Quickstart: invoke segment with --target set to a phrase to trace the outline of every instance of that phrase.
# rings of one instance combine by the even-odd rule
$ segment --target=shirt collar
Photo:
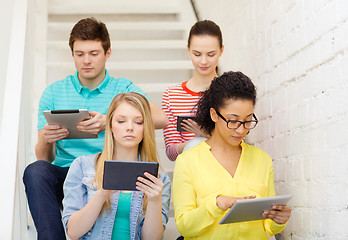
[[[103,80],[96,88],[99,92],[103,92],[106,88],[111,79],[110,75],[109,75],[107,70],[105,68],[105,78]],[[77,70],[72,78],[72,82],[74,86],[77,91],[77,92],[81,93],[83,87],[78,78],[78,72]]]

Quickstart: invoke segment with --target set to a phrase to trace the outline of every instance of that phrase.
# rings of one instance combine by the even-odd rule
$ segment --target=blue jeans
[[[39,160],[27,166],[24,172],[23,179],[29,207],[38,235],[38,240],[65,240],[65,233],[61,219],[61,213],[63,196],[63,184],[69,168],[56,166],[47,161]]]

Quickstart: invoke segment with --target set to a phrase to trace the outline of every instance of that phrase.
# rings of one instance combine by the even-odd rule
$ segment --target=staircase
[[[36,0],[42,4],[37,4],[36,9],[37,15],[36,19],[37,37],[36,47],[37,51],[34,79],[35,92],[33,94],[33,125],[32,132],[36,133],[36,126],[38,106],[38,101],[44,88],[49,84],[74,73],[75,69],[68,42],[70,32],[75,23],[82,18],[93,17],[105,23],[109,31],[111,42],[112,55],[107,62],[107,68],[111,76],[127,78],[143,89],[153,102],[160,106],[163,91],[168,87],[189,79],[192,75],[193,68],[186,49],[188,32],[190,28],[196,20],[190,0],[172,0],[168,1],[158,0],[102,0],[98,1],[90,0],[47,0]],[[167,159],[165,152],[162,130],[156,130],[156,139],[162,166],[171,177],[175,164]],[[171,206],[170,219],[164,239],[174,239],[178,236],[173,217],[173,210]],[[28,239],[35,239],[35,230],[31,223]],[[32,137],[32,147],[36,142],[36,137]]]

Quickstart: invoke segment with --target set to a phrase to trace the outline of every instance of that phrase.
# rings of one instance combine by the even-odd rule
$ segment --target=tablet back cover
[[[92,138],[96,138],[99,136],[97,135],[79,131],[75,128],[80,121],[89,119],[91,118],[87,110],[83,109],[78,110],[78,109],[75,110],[58,110],[44,111],[43,113],[46,119],[49,124],[56,124],[68,129],[69,133],[69,135],[64,139],[75,139]]]
[[[137,191],[136,186],[137,177],[140,176],[147,178],[144,176],[144,172],[148,172],[157,177],[159,164],[154,162],[133,162],[115,161],[107,160],[104,164],[103,185],[103,189],[110,190],[122,190]]]
[[[237,200],[235,204],[231,208],[222,219],[219,224],[235,223],[236,222],[252,221],[265,219],[262,216],[262,212],[265,210],[271,209],[272,205],[285,204],[293,197],[290,195],[281,195],[279,196],[270,197],[251,199],[245,199]]]

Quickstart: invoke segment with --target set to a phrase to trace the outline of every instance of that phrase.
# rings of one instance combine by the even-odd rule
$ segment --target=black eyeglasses
[[[258,122],[258,120],[255,115],[254,113],[253,116],[255,120],[247,121],[241,122],[243,121],[231,120],[227,120],[216,110],[215,110],[218,116],[224,120],[227,124],[227,128],[232,129],[238,129],[243,123],[244,128],[248,130],[255,128]]]

